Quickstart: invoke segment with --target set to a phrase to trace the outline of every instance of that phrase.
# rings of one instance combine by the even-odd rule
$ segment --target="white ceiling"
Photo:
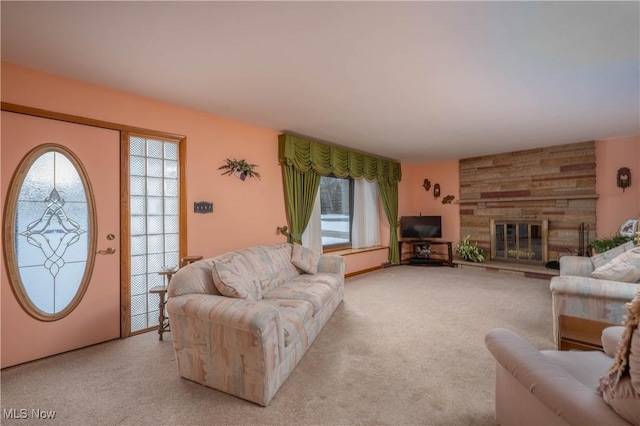
[[[285,130],[398,160],[417,163],[449,160],[537,147],[640,134],[640,2],[15,2],[1,1],[2,60],[277,130]]]

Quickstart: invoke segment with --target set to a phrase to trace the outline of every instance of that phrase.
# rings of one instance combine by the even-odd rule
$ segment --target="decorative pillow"
[[[293,244],[292,252],[291,261],[296,267],[305,272],[309,274],[316,274],[319,261],[320,257],[319,254],[310,249],[306,248],[299,244]]]
[[[634,283],[640,281],[640,245],[619,255],[609,262],[599,267],[592,272],[591,277],[616,281]]]
[[[613,248],[603,253],[598,254],[591,257],[592,262],[595,269],[599,268],[612,260],[616,257],[634,247],[633,241],[629,241],[622,245]]]
[[[261,296],[257,292],[256,286],[250,266],[246,264],[247,260],[243,257],[238,255],[231,255],[231,256],[213,260],[212,277],[215,285],[219,292],[225,296],[229,297],[254,300],[258,300]]]
[[[636,425],[640,424],[640,331],[639,327],[640,321],[640,290],[633,300],[626,304],[628,314],[625,318],[624,324],[625,330],[623,334],[613,363],[609,370],[601,377],[597,391],[616,413],[631,423]]]
[[[608,405],[619,415],[629,422],[634,425],[640,425],[640,395],[633,388],[629,377],[623,377],[617,384],[616,386],[607,388],[603,393],[603,398]]]

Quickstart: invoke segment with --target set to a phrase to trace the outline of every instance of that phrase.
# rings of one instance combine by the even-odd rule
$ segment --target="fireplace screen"
[[[548,226],[548,220],[534,221],[525,221],[503,220],[491,219],[491,259],[535,264],[545,264],[547,260]]]

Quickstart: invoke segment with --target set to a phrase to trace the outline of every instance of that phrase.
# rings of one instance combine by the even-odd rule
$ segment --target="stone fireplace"
[[[470,241],[477,241],[480,247],[491,254],[491,259],[517,263],[525,262],[543,266],[547,261],[558,260],[561,255],[579,253],[581,244],[585,244],[594,239],[596,234],[596,203],[598,196],[595,190],[596,175],[595,166],[595,142],[583,142],[572,144],[465,159],[460,161],[460,216],[461,236],[470,235]]]
[[[536,265],[543,265],[547,263],[548,259],[548,220],[535,221],[521,220],[497,219],[490,219],[490,260],[502,261],[518,262]]]

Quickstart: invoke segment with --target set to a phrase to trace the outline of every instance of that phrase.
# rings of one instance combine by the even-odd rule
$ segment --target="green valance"
[[[349,177],[358,179],[363,177],[370,181],[394,184],[401,180],[401,166],[399,162],[394,161],[352,151],[348,149],[329,145],[285,133],[279,136],[279,162],[294,166],[296,170],[304,173],[312,169],[320,175],[327,175],[331,174],[341,178]]]

